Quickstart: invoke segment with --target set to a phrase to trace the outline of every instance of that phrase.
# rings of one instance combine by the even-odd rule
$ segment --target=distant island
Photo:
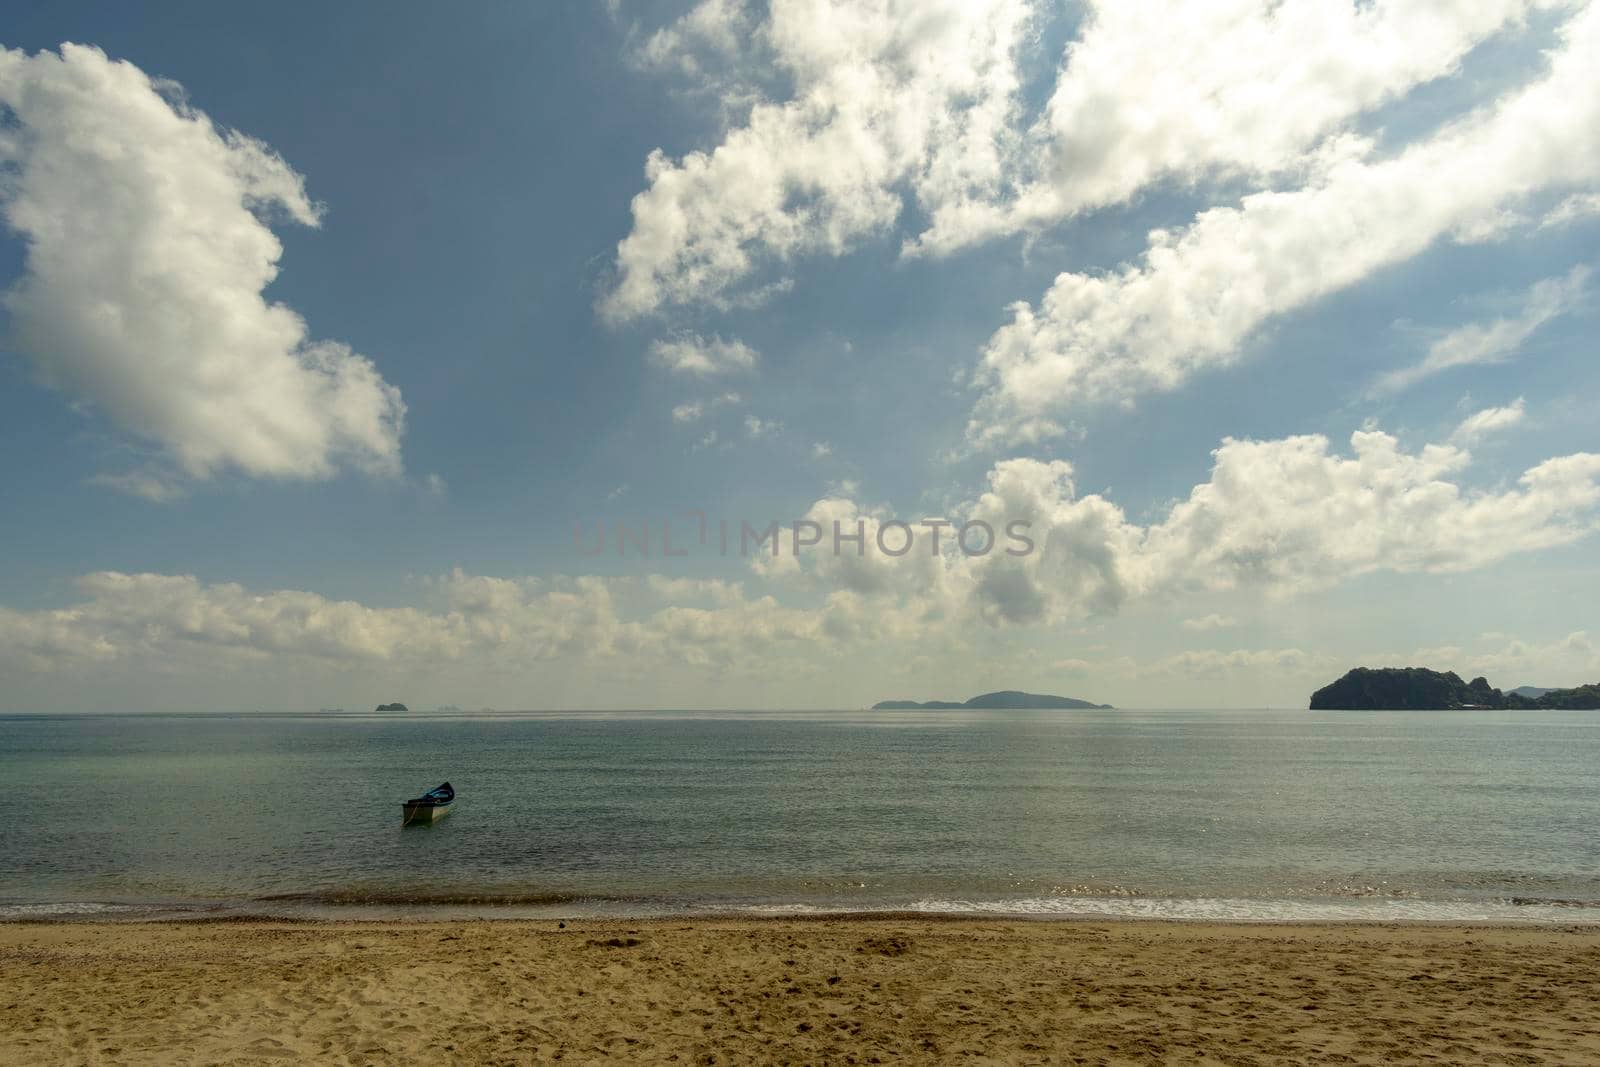
[[[1111,705],[1094,703],[1067,697],[1043,694],[1032,694],[1019,691],[998,691],[974,697],[964,702],[936,701],[921,702],[898,700],[883,701],[873,705],[872,710],[931,710],[976,709],[1112,709]]]
[[[1369,710],[1548,709],[1577,710],[1600,709],[1600,683],[1567,689],[1547,689],[1525,686],[1507,693],[1492,687],[1483,676],[1466,683],[1456,673],[1414,668],[1357,668],[1311,695],[1310,710]]]
[[[383,704],[377,705],[376,712],[407,712],[409,709],[405,704],[396,702],[397,703]]]

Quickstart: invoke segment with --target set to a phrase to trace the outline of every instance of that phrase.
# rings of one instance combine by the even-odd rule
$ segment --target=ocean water
[[[760,913],[897,910],[1063,917],[1600,921],[1600,715],[1592,713],[1215,711],[685,713],[681,712],[344,715],[0,716],[0,778],[7,802],[0,826],[0,917],[146,918],[245,913],[319,916]],[[459,792],[454,812],[435,825],[402,829],[399,802],[448,778]]]

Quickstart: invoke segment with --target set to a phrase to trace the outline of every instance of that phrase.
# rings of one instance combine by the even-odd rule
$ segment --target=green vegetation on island
[[[1310,710],[1450,710],[1478,708],[1523,710],[1542,709],[1600,709],[1600,683],[1567,689],[1541,689],[1526,687],[1506,693],[1493,687],[1482,676],[1465,683],[1455,672],[1439,672],[1423,668],[1357,668],[1311,695]]]
[[[405,712],[409,710],[405,704],[397,702],[395,703],[381,704],[376,707],[376,712]]]
[[[1112,709],[1111,705],[1094,703],[1073,698],[1044,694],[1032,694],[1019,691],[999,691],[976,696],[964,702],[936,701],[921,702],[901,700],[882,701],[874,705],[872,710],[1034,709]]]

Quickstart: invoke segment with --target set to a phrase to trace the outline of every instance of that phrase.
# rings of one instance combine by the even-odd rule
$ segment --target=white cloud
[[[88,479],[90,483],[108,488],[157,503],[162,503],[183,497],[184,493],[174,480],[151,471],[131,471],[117,474],[105,473],[95,475]]]
[[[234,583],[207,584],[185,575],[96,573],[77,581],[82,601],[66,609],[24,612],[0,608],[0,657],[33,670],[73,668],[119,660],[178,658],[219,669],[264,659],[418,663],[634,660],[684,662],[720,671],[759,661],[756,653],[784,643],[830,640],[823,615],[781,607],[768,596],[749,600],[740,586],[720,582],[657,580],[642,584],[621,578],[505,579],[456,573],[433,582],[441,608],[380,608],[293,590],[254,593]],[[704,598],[708,607],[684,606],[683,599]]]
[[[859,482],[853,479],[846,478],[830,483],[826,491],[828,496],[846,499],[851,499],[858,495],[860,490]]]
[[[1525,416],[1525,403],[1523,398],[1519,398],[1510,405],[1481,410],[1462,421],[1450,437],[1452,442],[1470,446],[1487,435],[1501,431],[1521,423]]]
[[[1453,73],[1462,55],[1542,4],[1511,0],[1477,3],[1327,3],[1320,0],[1241,0],[1127,2],[1090,2],[1081,36],[1070,44],[1050,100],[1011,166],[1010,197],[954,198],[938,205],[913,250],[944,253],[989,237],[1031,228],[1132,199],[1140,190],[1165,179],[1187,182],[1239,175],[1258,182],[1315,165],[1318,151],[1341,150],[1335,137],[1344,123],[1428,81]]]
[[[35,665],[157,654],[181,645],[258,655],[277,654],[388,659],[403,655],[450,657],[458,653],[464,636],[456,623],[432,621],[413,609],[372,609],[355,603],[330,601],[311,593],[286,591],[256,596],[233,584],[204,585],[192,576],[106,573],[88,575],[77,582],[85,601],[65,610],[37,612],[0,611],[0,629],[6,644],[33,660]]]
[[[1497,688],[1510,689],[1522,685],[1559,687],[1600,682],[1600,640],[1583,629],[1549,641],[1529,641],[1498,634],[1483,634],[1479,648],[1465,651],[1457,650],[1461,667],[1468,675],[1485,675]]]
[[[1381,377],[1374,386],[1374,393],[1396,392],[1443,371],[1459,366],[1502,362],[1510,358],[1542,326],[1574,308],[1586,292],[1591,269],[1578,265],[1564,276],[1545,279],[1532,286],[1524,296],[1520,310],[1515,316],[1498,318],[1486,323],[1473,323],[1451,330],[1432,344],[1425,359],[1415,365],[1390,372]]]
[[[1575,194],[1565,199],[1549,212],[1541,222],[1541,228],[1557,227],[1592,217],[1600,214],[1600,192]]]
[[[825,441],[818,441],[813,443],[811,450],[812,459],[825,459],[832,455],[833,450],[831,444]]]
[[[1113,615],[1146,584],[1139,556],[1142,530],[1127,521],[1120,507],[1098,495],[1077,496],[1070,463],[1017,459],[998,462],[989,473],[989,489],[978,500],[972,514],[1001,532],[1020,519],[1036,550],[1024,557],[993,553],[977,560],[971,568],[979,616],[993,623],[1026,623],[1089,615]]]
[[[1428,445],[1413,455],[1402,451],[1393,436],[1370,430],[1351,435],[1352,457],[1330,454],[1328,440],[1318,434],[1263,442],[1227,439],[1217,451],[1211,478],[1145,533],[1139,556],[1149,569],[1145,579],[1157,587],[1220,590],[1254,583],[1283,593],[1327,587],[1352,576],[1375,571],[1444,572],[1477,569],[1514,554],[1574,542],[1594,530],[1600,499],[1600,455],[1581,453],[1548,460],[1523,473],[1516,487],[1499,492],[1470,492],[1450,478],[1470,465],[1470,454],[1450,445]]]
[[[672,69],[692,79],[708,78],[705,59],[708,54],[722,64],[732,63],[757,29],[740,0],[702,0],[671,25],[656,30],[636,49],[635,58],[644,66],[662,69]]]
[[[1573,543],[1593,533],[1600,521],[1600,455],[1581,453],[1547,460],[1524,473],[1515,487],[1494,491],[1469,491],[1457,478],[1471,463],[1470,453],[1453,445],[1431,445],[1407,454],[1389,434],[1367,429],[1351,435],[1351,456],[1333,454],[1327,437],[1310,435],[1265,441],[1227,439],[1215,452],[1212,476],[1148,527],[1130,522],[1120,506],[1097,494],[1078,496],[1067,462],[1012,459],[994,464],[986,492],[955,519],[985,521],[996,531],[1005,550],[1007,525],[1021,520],[1038,550],[1017,556],[1000,551],[968,557],[956,550],[948,530],[939,556],[922,530],[913,553],[894,559],[870,549],[882,517],[841,498],[819,501],[807,516],[830,534],[837,520],[848,533],[864,522],[868,553],[822,551],[757,566],[761,574],[794,574],[862,596],[893,595],[917,606],[924,616],[981,619],[994,624],[1029,624],[1116,613],[1129,603],[1248,588],[1282,597],[1329,588],[1354,576],[1380,571],[1441,573],[1478,569],[1519,553]],[[1209,617],[1191,629],[1215,624]]]
[[[1316,0],[1123,3],[1091,2],[1080,38],[1070,44],[1043,115],[1024,129],[1020,65],[1031,53],[1046,6],[1015,0],[922,3],[773,0],[763,20],[733,0],[706,0],[650,36],[637,53],[645,66],[677,71],[718,94],[725,114],[747,113],[714,150],[692,152],[675,162],[658,149],[646,163],[647,188],[633,202],[634,227],[618,248],[616,286],[601,303],[607,316],[626,320],[674,303],[723,302],[725,292],[761,268],[807,254],[843,255],[861,237],[890,229],[910,196],[929,219],[927,231],[906,244],[907,253],[940,252],[1130,199],[1155,181],[1242,175],[1256,181],[1315,169],[1354,149],[1341,125],[1455,69],[1464,54],[1538,8],[1563,6],[1564,0],[1499,0],[1470,4],[1329,4]],[[740,68],[758,61],[793,81],[788,100],[767,103]]]
[[[773,436],[782,431],[782,423],[774,420],[763,420],[753,415],[747,415],[744,420],[744,425],[746,436],[751,439],[759,439]]]
[[[716,335],[708,340],[696,334],[688,334],[668,340],[655,340],[650,347],[650,357],[656,363],[672,372],[703,377],[708,377],[754,368],[758,358],[757,353],[743,342],[737,339],[726,341]]]
[[[157,444],[184,477],[205,478],[230,467],[258,477],[326,478],[343,462],[380,474],[398,474],[405,405],[370,361],[339,342],[310,340],[305,322],[290,308],[262,297],[277,273],[282,246],[263,220],[271,215],[315,227],[320,211],[306,196],[302,178],[265,145],[235,131],[220,130],[202,113],[164,98],[165,90],[128,62],[113,62],[95,48],[67,44],[59,54],[0,50],[0,102],[12,119],[0,132],[0,211],[27,243],[25,274],[3,298],[11,317],[13,344],[50,384],[96,410],[122,429]],[[156,498],[174,492],[169,475],[112,475],[125,488]]]
[[[1266,672],[1276,677],[1284,676],[1309,677],[1330,671],[1337,661],[1330,657],[1291,647],[1278,649],[1193,650],[1181,652],[1160,661],[1147,668],[1151,672],[1168,673],[1193,678],[1212,678],[1238,674],[1250,675]]]
[[[674,406],[672,413],[673,421],[679,423],[689,423],[697,421],[709,412],[719,407],[740,404],[742,397],[736,392],[726,392],[712,397],[690,401]]]
[[[618,321],[634,318],[669,304],[719,301],[728,289],[760,268],[814,252],[842,255],[860,237],[887,229],[901,213],[898,183],[908,182],[928,208],[998,188],[1019,85],[1016,58],[1030,12],[1023,0],[774,0],[755,44],[770,50],[770,64],[794,83],[793,97],[784,103],[761,102],[712,152],[694,151],[675,162],[659,149],[646,162],[647,189],[633,199],[633,229],[618,246],[616,284],[601,302],[602,313]]]
[[[764,672],[788,657],[788,668],[818,670],[834,649],[964,647],[974,625],[1047,625],[1144,604],[1249,588],[1280,597],[1316,590],[1374,571],[1449,572],[1483,567],[1520,552],[1573,543],[1595,531],[1600,515],[1600,455],[1579,454],[1547,460],[1526,472],[1514,487],[1472,492],[1459,483],[1471,456],[1458,447],[1434,445],[1406,454],[1389,435],[1367,430],[1351,436],[1352,455],[1333,454],[1322,436],[1222,443],[1210,477],[1152,525],[1133,524],[1118,505],[1097,494],[1078,496],[1069,464],[1016,458],[993,466],[985,493],[939,522],[987,521],[998,542],[988,553],[965,555],[947,524],[935,552],[928,519],[916,524],[912,551],[891,557],[878,546],[904,542],[887,515],[838,496],[817,501],[807,513],[823,542],[797,559],[787,530],[782,554],[751,559],[757,577],[802,588],[805,607],[747,592],[741,583],[669,576],[496,578],[455,573],[426,584],[419,606],[377,607],[296,590],[258,591],[183,575],[98,573],[80,579],[78,601],[56,610],[0,610],[0,664],[30,671],[88,671],[110,664],[149,664],[159,671],[215,673],[249,665],[310,663],[404,665],[407,670],[462,663],[465,676],[554,660],[647,670],[677,665],[713,672]],[[1290,650],[1185,653],[1153,669],[1196,676],[1253,670],[1322,668]],[[1008,524],[1021,520],[1037,551],[1022,553]],[[1191,628],[1210,630],[1228,622],[1213,614]],[[970,550],[986,540],[969,529]]]
[[[1480,634],[1475,647],[1465,648],[1457,644],[1419,648],[1406,653],[1362,657],[1363,661],[1414,664],[1440,670],[1452,670],[1466,678],[1485,676],[1495,687],[1507,690],[1526,685],[1556,688],[1593,683],[1600,679],[1600,646],[1589,632],[1578,630],[1547,640],[1529,640],[1498,632]]]
[[[885,633],[915,632],[916,627],[952,615],[969,596],[970,578],[962,568],[950,566],[950,560],[932,551],[927,531],[914,525],[912,550],[901,553],[907,531],[885,524],[890,516],[859,507],[855,501],[836,496],[817,500],[801,519],[813,523],[821,538],[817,546],[797,556],[792,550],[793,527],[785,529],[778,554],[753,557],[752,570],[767,577],[797,576],[815,584],[821,591],[842,593],[855,605],[888,600],[909,606],[885,615],[875,623]],[[943,531],[943,544],[948,549],[951,533]],[[834,552],[836,530],[839,536],[838,551]]]
[[[1182,623],[1183,628],[1195,632],[1202,632],[1233,627],[1237,622],[1231,617],[1216,613],[1212,613],[1201,617],[1185,619]]]
[[[1181,232],[1156,231],[1142,260],[1106,275],[1059,274],[1039,306],[1012,305],[1012,321],[994,334],[983,353],[978,382],[986,389],[967,431],[973,441],[988,444],[1035,440],[1061,432],[1056,413],[1070,403],[1128,399],[1144,391],[1173,389],[1196,372],[1236,362],[1246,341],[1264,323],[1416,254],[1532,192],[1600,181],[1600,91],[1592,57],[1600,46],[1599,6],[1587,8],[1568,23],[1546,74],[1492,106],[1385,160],[1345,158],[1327,167],[1304,189],[1247,195],[1239,207],[1212,207]]]

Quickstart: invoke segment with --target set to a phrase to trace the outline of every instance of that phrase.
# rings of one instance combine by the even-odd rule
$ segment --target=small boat
[[[447,814],[456,794],[450,783],[446,782],[438,787],[416,798],[403,802],[404,825],[410,825],[414,823],[431,823]]]

